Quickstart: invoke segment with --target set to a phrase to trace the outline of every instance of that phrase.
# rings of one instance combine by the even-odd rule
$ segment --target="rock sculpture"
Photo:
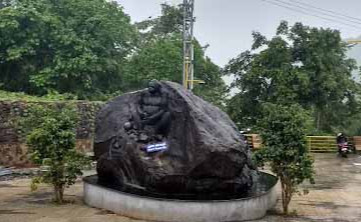
[[[97,168],[99,183],[112,186],[121,190],[127,187],[132,187],[150,192],[165,193],[209,193],[226,191],[245,192],[252,186],[256,170],[251,161],[249,151],[235,125],[226,114],[219,109],[196,96],[178,84],[169,82],[150,81],[148,89],[125,94],[116,98],[105,105],[97,116],[94,148],[97,161]]]

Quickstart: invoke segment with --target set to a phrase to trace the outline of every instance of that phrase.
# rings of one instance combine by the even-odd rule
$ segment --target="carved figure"
[[[150,128],[154,130],[154,134],[166,135],[170,125],[171,116],[168,107],[168,97],[166,93],[162,92],[161,86],[159,82],[155,80],[151,80],[148,85],[148,90],[143,92],[140,96],[140,100],[138,104],[138,114],[140,118],[140,129],[145,130],[149,132]]]

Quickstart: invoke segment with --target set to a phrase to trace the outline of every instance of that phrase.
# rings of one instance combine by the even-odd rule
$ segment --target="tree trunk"
[[[320,131],[321,119],[321,110],[318,110],[317,113],[317,127],[316,125],[317,131]]]
[[[64,190],[64,186],[60,185],[54,185],[55,201],[56,203],[61,204],[63,203],[63,196]]]
[[[292,197],[293,193],[293,188],[291,182],[285,177],[281,176],[281,180],[282,194],[282,200],[283,212],[286,216],[288,213],[288,207]]]

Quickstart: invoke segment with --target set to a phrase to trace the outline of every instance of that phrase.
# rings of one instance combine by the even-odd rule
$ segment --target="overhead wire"
[[[306,6],[312,8],[322,11],[330,13],[343,17],[359,22],[361,22],[361,18],[358,18],[343,14],[335,11],[329,10],[322,8],[306,3],[295,0],[289,0],[292,2],[298,3],[298,4]]]
[[[279,2],[284,4],[289,5],[293,7],[302,9],[303,10],[309,10],[322,15],[330,17],[333,19],[340,19],[349,22],[354,23],[360,25],[361,25],[361,21],[354,21],[344,17],[337,15],[333,13],[327,12],[321,11],[323,10],[316,9],[312,7],[308,6],[306,7],[298,5],[296,4],[300,4],[295,1],[296,2],[295,4],[292,0],[288,1],[280,0],[275,0],[273,1]]]
[[[334,19],[321,16],[304,10],[298,8],[292,7],[292,5],[285,4],[278,0],[260,0],[270,4],[274,5],[290,10],[300,13],[309,15],[315,17],[325,20],[341,24],[347,26],[347,28],[351,28],[359,30],[361,30],[361,27],[351,24],[347,23]]]

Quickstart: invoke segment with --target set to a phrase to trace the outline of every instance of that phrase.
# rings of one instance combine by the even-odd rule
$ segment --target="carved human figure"
[[[138,109],[137,109],[139,117],[140,125],[140,129],[143,130],[149,127],[153,129],[155,134],[160,134],[164,136],[166,135],[170,125],[171,120],[171,116],[168,107],[168,96],[162,92],[161,86],[159,82],[155,80],[151,80],[148,85],[148,90],[143,92],[140,96],[140,99],[138,105]]]

